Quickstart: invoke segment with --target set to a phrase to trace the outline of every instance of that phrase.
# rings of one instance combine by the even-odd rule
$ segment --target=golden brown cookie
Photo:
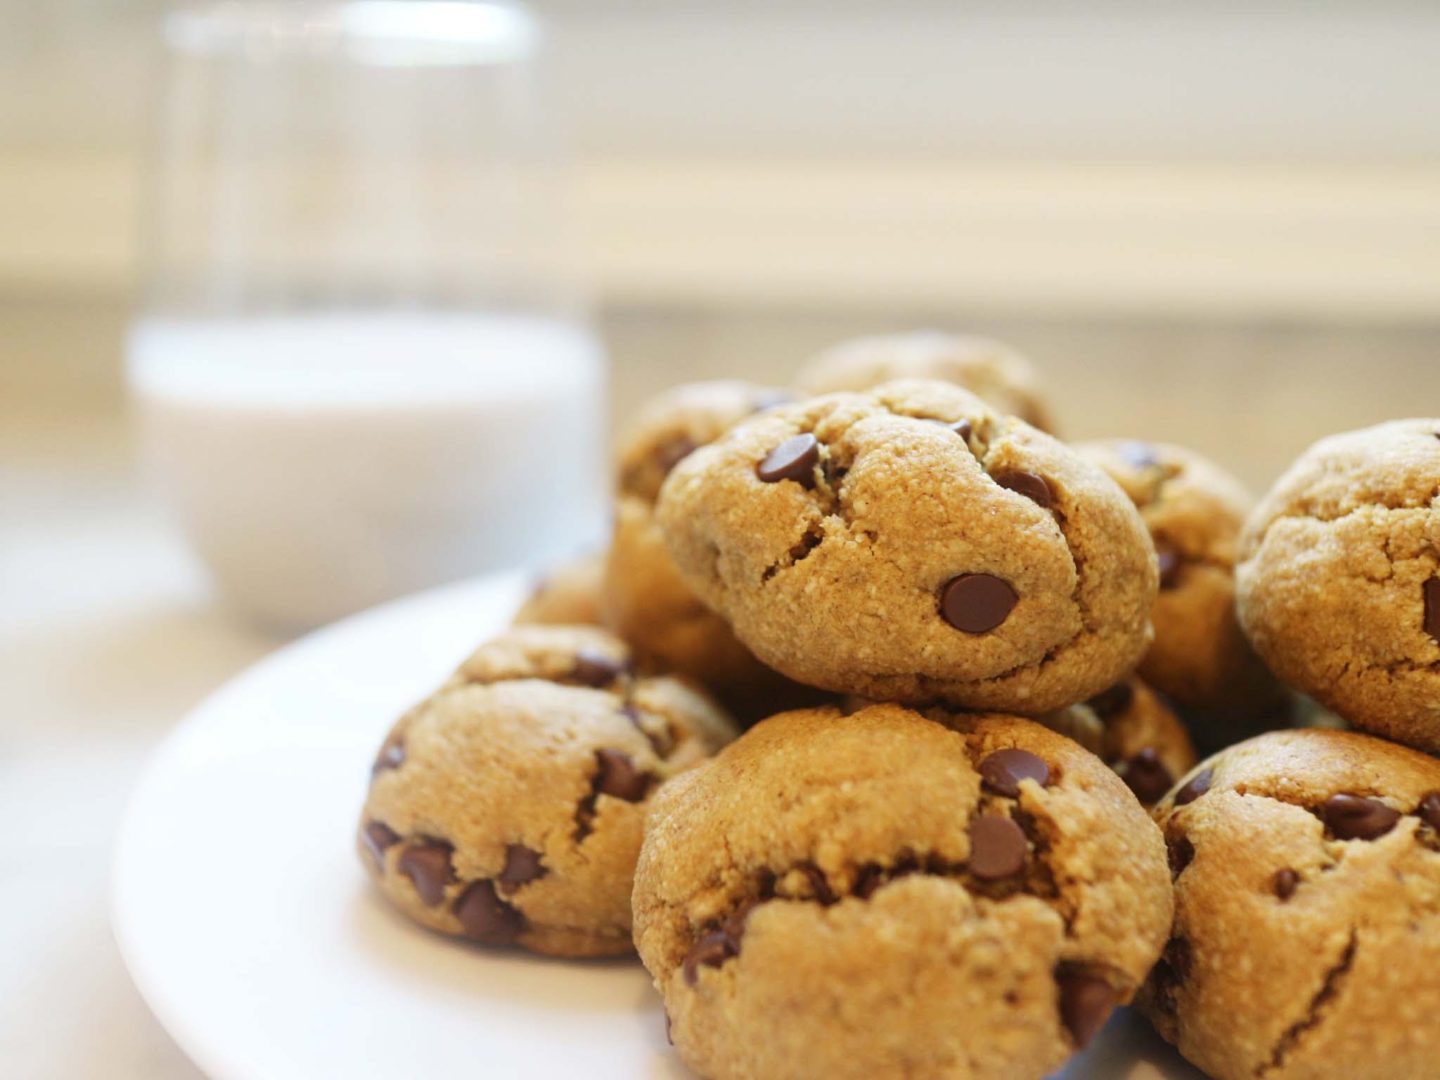
[[[737,422],[787,399],[786,393],[740,381],[715,381],[678,386],[654,399],[641,410],[620,448],[620,484],[614,535],[604,568],[603,611],[606,623],[629,642],[643,661],[699,680],[746,719],[756,719],[797,703],[795,686],[759,662],[735,637],[727,621],[699,600],[677,572],[654,517],[655,497],[670,470],[697,448],[713,441]]]
[[[603,625],[601,609],[605,556],[602,552],[580,557],[552,568],[536,585],[513,619],[513,624],[576,625]]]
[[[706,697],[677,679],[634,676],[629,651],[617,638],[599,629],[531,626],[514,629],[477,649],[440,691],[407,713],[389,734],[376,760],[357,838],[362,859],[386,896],[406,915],[440,932],[494,945],[518,944],[533,951],[562,956],[591,956],[630,951],[630,890],[647,801],[660,783],[719,747],[735,733],[729,718]]]
[[[812,396],[844,391],[861,392],[898,379],[930,379],[952,383],[976,394],[1001,413],[1017,416],[1043,431],[1052,432],[1056,429],[1040,390],[1039,379],[1030,361],[1015,349],[994,339],[932,331],[920,331],[855,339],[831,347],[809,361],[796,376],[795,385],[802,393]]]
[[[1140,679],[1133,675],[1084,703],[1040,717],[1039,722],[1079,742],[1117,772],[1144,806],[1153,806],[1196,762],[1195,751],[1185,726],[1163,699]]]
[[[1114,478],[1135,503],[1151,534],[1160,562],[1160,590],[1152,615],[1156,638],[1138,667],[1141,677],[1196,717],[1197,729],[1213,725],[1222,728],[1217,742],[1224,744],[1257,732],[1258,725],[1283,712],[1284,691],[1251,648],[1235,618],[1234,573],[1238,535],[1254,502],[1241,483],[1201,455],[1175,445],[1124,440],[1110,440],[1078,444],[1075,449]]]
[[[1157,577],[1154,551],[1137,511],[1113,481],[1061,443],[1015,418],[1002,416],[969,392],[940,382],[904,381],[861,394],[834,394],[775,409],[746,421],[677,465],[662,489],[657,515],[678,569],[698,596],[729,619],[737,635],[761,660],[801,683],[882,700],[931,701],[1039,714],[1090,697],[1128,674],[1148,645]]]
[[[1323,439],[1303,454],[1277,483],[1250,517],[1241,539],[1237,580],[1239,620],[1258,652],[1279,677],[1341,715],[1356,727],[1440,753],[1440,419],[1401,420]]]
[[[1120,780],[1080,746],[1028,721],[1006,716],[954,716],[947,727],[896,705],[876,705],[847,716],[834,708],[790,712],[764,721],[711,761],[671,782],[656,796],[637,872],[634,905],[637,948],[664,998],[674,1044],[690,1067],[711,1078],[1037,1078],[1047,1074],[1098,1031],[1115,1005],[1129,1000],[1158,955],[1170,925],[1171,898],[1162,837]]]
[[[1290,1080],[1349,1077],[1433,1078],[1440,1070],[1440,828],[1440,761],[1361,734],[1307,729],[1262,735],[1204,762],[1155,812],[1169,844],[1175,880],[1176,913],[1173,936],[1138,1002],[1164,1037],[1217,1080]]]

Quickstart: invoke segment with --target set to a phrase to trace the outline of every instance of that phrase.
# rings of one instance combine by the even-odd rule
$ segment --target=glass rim
[[[339,55],[356,62],[390,66],[460,65],[525,60],[535,54],[540,26],[528,10],[511,0],[263,0],[257,3],[238,0],[215,0],[184,5],[165,17],[162,30],[168,49],[187,55],[261,59],[266,57]]]

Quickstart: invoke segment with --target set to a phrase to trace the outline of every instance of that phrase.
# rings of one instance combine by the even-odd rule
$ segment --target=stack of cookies
[[[511,630],[481,647],[437,693],[402,718],[380,748],[359,832],[362,858],[388,898],[424,926],[473,941],[575,958],[638,951],[664,1001],[670,1039],[686,1063],[704,1077],[1044,1077],[1092,1039],[1117,1005],[1134,1002],[1187,1058],[1215,1077],[1440,1076],[1440,761],[1440,675],[1440,421],[1406,421],[1321,442],[1255,507],[1240,483],[1189,449],[1123,440],[1070,446],[1056,439],[1029,363],[996,341],[923,334],[852,342],[812,360],[787,391],[728,381],[680,387],[648,405],[621,445],[615,535],[609,552],[558,570],[529,599]],[[1296,690],[1368,733],[1291,727]]]

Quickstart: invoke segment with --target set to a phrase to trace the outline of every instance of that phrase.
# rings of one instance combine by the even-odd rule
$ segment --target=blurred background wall
[[[552,34],[551,92],[573,143],[575,200],[603,328],[616,360],[616,410],[664,382],[729,372],[777,380],[815,347],[854,333],[927,325],[992,332],[1027,350],[1051,376],[1066,434],[1126,433],[1192,442],[1262,484],[1315,435],[1393,415],[1440,410],[1440,6],[1420,0],[1263,0],[1198,4],[974,0],[542,0]],[[38,461],[88,446],[129,465],[119,372],[121,335],[137,279],[136,193],[156,65],[154,31],[160,0],[0,0],[0,454]]]

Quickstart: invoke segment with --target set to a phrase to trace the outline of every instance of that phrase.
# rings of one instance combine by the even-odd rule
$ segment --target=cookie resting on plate
[[[597,629],[532,626],[513,629],[479,648],[437,693],[407,713],[390,732],[377,757],[357,836],[362,860],[388,899],[409,917],[434,930],[491,945],[516,945],[560,957],[615,954],[631,951],[630,891],[647,801],[664,780],[715,750],[735,734],[729,718],[703,694],[676,679],[633,675],[629,651],[616,637]]]
[[[661,489],[658,517],[679,571],[701,599],[728,618],[737,636],[764,662],[803,684],[880,700],[929,701],[1038,714],[1089,698],[1129,674],[1151,641],[1149,616],[1158,584],[1154,549],[1137,511],[1113,480],[1061,443],[1015,418],[1001,415],[965,390],[939,382],[901,381],[862,394],[838,393],[768,410],[679,462]]]
[[[1440,1076],[1440,802],[1440,760],[1360,733],[1306,730],[1261,735],[1207,760],[1157,807],[1156,817],[1167,839],[1175,881],[1176,914],[1173,935],[1138,1002],[1165,1038],[1216,1080],[1389,1077],[1416,1080]]]
[[[945,725],[898,705],[874,705],[848,715],[834,708],[795,711],[765,720],[709,762],[673,780],[656,795],[637,871],[634,898],[636,946],[664,999],[673,1042],[688,1065],[714,1080],[892,1076],[1021,1080],[1046,1076],[1098,1031],[1115,1005],[1129,1000],[1158,956],[1171,924],[1171,895],[1162,836],[1119,778],[1079,745],[1030,721],[1008,716],[951,716]]]

